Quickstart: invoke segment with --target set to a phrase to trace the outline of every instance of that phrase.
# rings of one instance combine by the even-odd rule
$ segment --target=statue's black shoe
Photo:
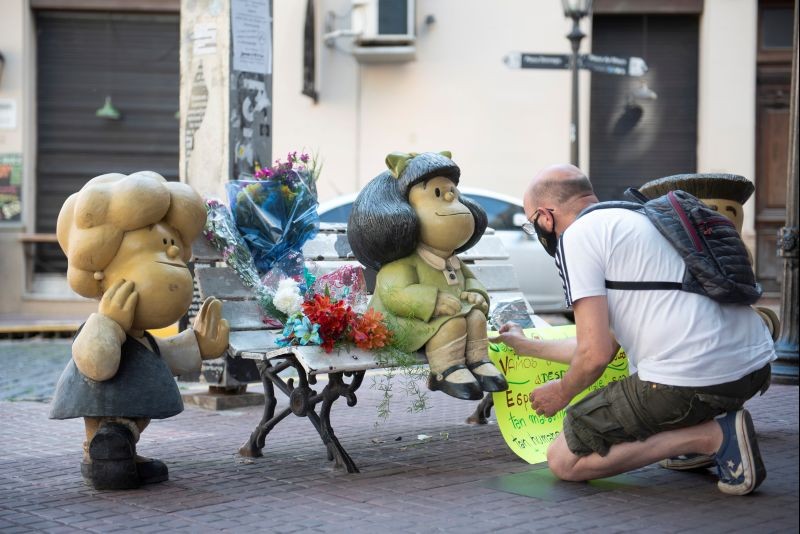
[[[441,391],[455,398],[466,400],[480,400],[483,396],[483,392],[477,381],[460,383],[452,382],[446,380],[447,376],[460,369],[466,369],[466,365],[458,364],[452,366],[439,374],[431,372],[428,378],[428,389],[432,391]]]
[[[468,364],[467,368],[471,371],[483,391],[488,392],[498,392],[508,390],[508,384],[504,376],[498,371],[496,375],[483,375],[474,373],[474,370],[482,366],[487,364],[493,367],[495,366],[490,360],[486,359]]]
[[[139,477],[140,483],[143,485],[167,481],[169,477],[168,469],[165,463],[159,460],[155,459],[146,458],[139,456],[136,459],[136,467]]]
[[[98,490],[111,489],[130,489],[139,487],[140,480],[135,461],[136,456],[133,436],[128,428],[121,424],[111,423],[101,427],[90,442],[89,449],[90,463],[82,463],[81,468],[82,474],[86,483]]]

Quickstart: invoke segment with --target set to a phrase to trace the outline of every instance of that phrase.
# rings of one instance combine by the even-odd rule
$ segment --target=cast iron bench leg
[[[469,424],[487,424],[488,419],[491,415],[491,411],[493,407],[493,393],[487,393],[478,405],[472,415],[469,416],[466,421]]]
[[[256,364],[259,371],[264,389],[265,397],[265,402],[264,411],[261,420],[247,442],[239,450],[239,455],[247,457],[263,457],[262,450],[265,444],[266,435],[282,420],[292,411],[289,407],[285,408],[275,417],[275,410],[277,403],[274,391],[273,381],[276,375],[275,369],[270,361],[258,361]],[[281,364],[281,368],[277,372],[289,366]]]

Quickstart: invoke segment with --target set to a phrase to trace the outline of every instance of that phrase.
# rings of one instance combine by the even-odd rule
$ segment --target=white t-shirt
[[[606,290],[605,280],[682,282],[685,266],[681,257],[644,215],[635,211],[617,208],[608,208],[591,212],[579,218],[562,234],[556,261],[562,276],[568,305],[584,297],[607,295],[611,328],[642,380],[677,386],[708,386],[734,381],[776,359],[773,343],[766,326],[754,310],[744,305],[720,304],[708,297],[679,290]]]

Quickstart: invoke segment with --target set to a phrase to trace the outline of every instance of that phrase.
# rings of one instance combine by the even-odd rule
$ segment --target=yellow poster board
[[[569,366],[533,357],[519,356],[509,347],[501,343],[491,343],[489,349],[489,354],[492,360],[505,376],[509,386],[508,390],[493,394],[495,414],[504,439],[510,448],[520,457],[532,464],[546,461],[546,451],[549,445],[561,431],[566,410],[560,411],[551,417],[537,415],[530,404],[529,395],[534,389],[545,383],[561,378]],[[601,377],[586,390],[574,398],[570,404],[574,404],[591,391],[601,388],[611,382],[616,381],[628,376],[628,361],[624,352],[621,348]],[[574,325],[554,327],[524,329],[525,334],[528,338],[547,340],[574,338],[577,332]],[[497,333],[489,333],[490,338]]]

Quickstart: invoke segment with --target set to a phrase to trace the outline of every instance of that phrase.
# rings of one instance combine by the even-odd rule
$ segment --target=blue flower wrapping
[[[284,176],[263,180],[231,181],[226,186],[232,213],[240,233],[252,254],[256,267],[261,274],[268,272],[276,262],[292,251],[300,253],[305,242],[315,236],[319,228],[318,203],[314,190],[303,176],[295,171],[291,171]]]

